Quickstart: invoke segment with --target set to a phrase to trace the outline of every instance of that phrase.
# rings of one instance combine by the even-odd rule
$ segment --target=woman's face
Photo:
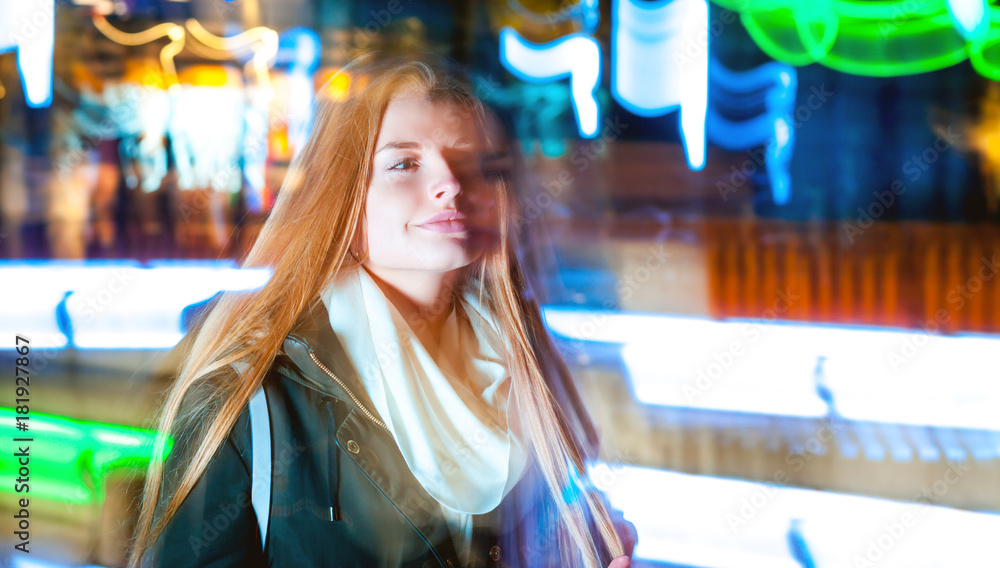
[[[375,148],[372,176],[367,195],[366,212],[366,231],[368,247],[368,262],[384,269],[446,272],[466,266],[478,258],[486,247],[495,242],[496,232],[494,201],[481,168],[481,141],[474,120],[453,104],[445,102],[429,102],[423,93],[411,92],[393,98],[386,110]],[[442,218],[465,217],[461,219],[433,222]]]

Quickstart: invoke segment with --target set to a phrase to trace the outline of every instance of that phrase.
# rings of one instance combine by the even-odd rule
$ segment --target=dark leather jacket
[[[250,500],[252,462],[248,407],[244,408],[225,442],[146,559],[145,566],[226,568],[231,567],[460,567],[455,545],[439,505],[412,475],[394,439],[381,421],[334,333],[322,301],[315,301],[284,340],[283,348],[263,381],[271,422],[272,448],[272,498],[266,549],[262,552],[257,521]],[[559,566],[558,551],[550,531],[556,508],[545,490],[537,465],[532,459],[523,477],[494,511],[473,517],[473,533],[469,566]],[[166,462],[167,471],[176,466],[174,451]],[[606,550],[600,550],[604,567],[612,560]]]

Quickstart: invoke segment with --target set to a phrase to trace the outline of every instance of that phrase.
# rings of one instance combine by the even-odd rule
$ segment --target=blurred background
[[[313,98],[321,87],[336,98],[357,76],[327,82],[345,62],[367,50],[429,50],[461,63],[511,139],[508,168],[521,208],[517,222],[535,294],[603,435],[602,460],[590,465],[594,481],[638,528],[635,565],[643,567],[957,567],[1000,566],[1000,339],[1000,7],[991,0],[451,0],[0,0],[0,363],[6,376],[3,476],[3,566],[122,566],[145,468],[152,457],[152,411],[177,362],[167,356],[205,302],[221,291],[259,288],[270,275],[238,267],[267,216],[293,156],[308,132]],[[17,437],[32,437],[29,494],[17,493]],[[18,498],[30,497],[30,555],[17,550]]]

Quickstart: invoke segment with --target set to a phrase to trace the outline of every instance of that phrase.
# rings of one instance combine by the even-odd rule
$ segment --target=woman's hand
[[[634,547],[638,539],[637,531],[633,523],[625,519],[622,511],[615,509],[609,509],[609,515],[618,534],[621,540],[625,554],[624,554],[613,559],[607,568],[628,568],[630,565],[630,559],[633,553]]]
[[[623,555],[616,558],[610,563],[608,568],[628,568],[630,565],[630,560],[629,556]]]
[[[638,539],[637,531],[633,523],[625,519],[622,511],[615,509],[609,509],[609,515],[620,538],[623,546],[624,555],[630,558],[633,554],[634,548]],[[628,563],[621,565],[620,567],[613,562],[611,568],[626,568]]]

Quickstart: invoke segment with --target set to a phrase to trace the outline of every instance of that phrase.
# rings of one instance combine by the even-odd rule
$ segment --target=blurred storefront
[[[422,1],[418,0],[0,0],[0,130],[0,284],[6,292],[0,324],[7,336],[34,334],[40,355],[32,409],[55,428],[35,516],[38,555],[9,555],[11,566],[122,566],[148,446],[154,404],[177,363],[165,359],[200,306],[221,290],[253,289],[267,276],[240,268],[308,131],[317,89],[341,92],[358,76],[330,80],[346,62],[366,50],[435,52],[462,64],[509,136],[508,172],[520,206],[517,223],[534,291],[604,436],[603,455],[593,475],[640,531],[635,565],[696,567],[995,566],[1000,513],[1000,281],[1000,7],[983,1],[559,0]],[[11,344],[0,346],[4,366],[18,357]],[[15,498],[8,485],[0,506],[6,515]]]

